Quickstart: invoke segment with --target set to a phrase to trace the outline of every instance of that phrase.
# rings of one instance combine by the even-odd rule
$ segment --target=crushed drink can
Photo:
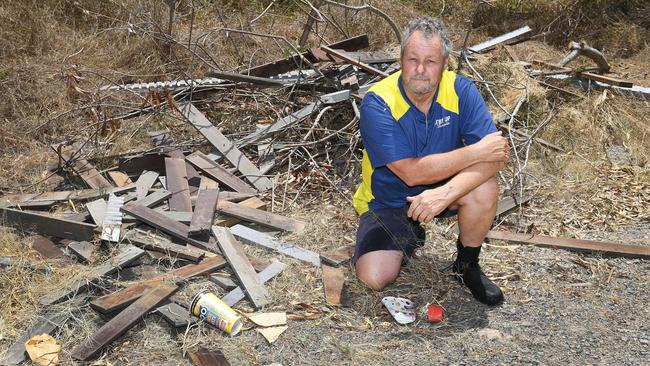
[[[243,325],[241,318],[234,310],[213,293],[207,290],[203,290],[196,295],[191,303],[190,310],[193,315],[206,322],[222,330],[231,336],[234,336],[239,333]]]
[[[443,321],[444,316],[444,312],[442,307],[438,305],[430,304],[427,307],[427,319],[429,322],[436,323]]]

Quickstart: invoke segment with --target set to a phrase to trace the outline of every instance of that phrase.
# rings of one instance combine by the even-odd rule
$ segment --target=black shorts
[[[425,231],[418,221],[415,221],[408,217],[408,205],[400,208],[389,208],[373,210],[369,210],[359,217],[359,224],[357,232],[355,252],[352,260],[354,265],[359,257],[368,252],[380,250],[393,250],[402,251],[405,257],[411,257],[416,248],[423,246],[425,241]],[[447,209],[435,217],[448,217],[456,214],[456,210],[449,210]]]

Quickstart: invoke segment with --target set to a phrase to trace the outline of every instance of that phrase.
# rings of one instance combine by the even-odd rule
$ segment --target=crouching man
[[[362,182],[354,195],[354,207],[360,216],[354,258],[357,277],[369,288],[380,290],[395,280],[405,259],[424,243],[425,233],[420,224],[430,222],[433,218],[458,214],[460,232],[453,272],[469,288],[476,299],[488,305],[495,305],[503,300],[501,289],[483,274],[478,263],[482,243],[495,217],[498,195],[496,173],[503,168],[509,153],[508,141],[497,131],[484,102],[475,85],[467,79],[447,70],[448,58],[452,46],[443,24],[438,19],[424,17],[411,21],[405,29],[401,45],[401,69],[373,86],[362,102],[360,127],[364,148],[362,166]]]

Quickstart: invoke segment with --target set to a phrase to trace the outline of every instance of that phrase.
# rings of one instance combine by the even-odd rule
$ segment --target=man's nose
[[[424,73],[425,70],[424,65],[423,63],[418,63],[416,70],[418,74]]]

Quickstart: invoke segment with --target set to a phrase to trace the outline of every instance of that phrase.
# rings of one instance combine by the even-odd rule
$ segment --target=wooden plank
[[[269,235],[242,225],[235,225],[229,229],[236,237],[246,243],[259,246],[276,251],[283,254],[318,267],[321,265],[320,256],[318,253],[304,249],[298,246],[281,242]]]
[[[238,171],[242,173],[259,191],[264,191],[271,188],[273,184],[267,177],[263,176],[257,167],[251,163],[249,159],[236,147],[191,103],[186,103],[180,107],[180,110],[188,122],[198,130],[218,151],[224,155],[229,162],[235,166]]]
[[[2,196],[2,200],[10,201],[4,205],[7,207],[18,205],[25,206],[42,204],[42,206],[49,206],[57,202],[70,201],[77,201],[94,199],[102,197],[106,197],[111,193],[118,194],[135,189],[135,185],[134,184],[123,187],[114,187],[110,189],[89,189],[69,191],[62,191],[24,194]]]
[[[355,249],[355,245],[350,245],[333,250],[326,252],[320,254],[321,261],[326,263],[332,266],[337,267],[343,263],[351,259],[354,253]]]
[[[72,167],[80,176],[89,187],[97,189],[102,188],[112,188],[114,187],[107,179],[103,177],[97,169],[85,159],[80,159],[75,155],[78,155],[78,151],[75,151],[74,148],[68,147],[64,147],[62,144],[57,147],[53,145],[53,149],[59,153],[62,159]]]
[[[187,325],[195,323],[200,319],[190,314],[190,311],[176,303],[172,302],[158,307],[155,312],[162,316],[170,325],[176,328],[186,327]]]
[[[501,43],[507,42],[522,38],[532,31],[531,27],[525,26],[515,30],[494,38],[489,40],[470,47],[467,49],[471,52],[475,52],[476,53],[488,50],[497,45]]]
[[[229,277],[228,277],[221,275],[212,275],[208,277],[210,281],[216,284],[225,290],[229,291],[238,287],[238,285]]]
[[[214,222],[215,225],[222,226],[226,226],[224,227],[231,226],[237,224],[241,222],[241,220],[235,217],[220,215]],[[252,208],[261,209],[266,207],[266,203],[260,199],[256,197],[252,197],[238,203],[241,205]],[[218,203],[221,199],[220,196]]]
[[[340,305],[343,287],[345,280],[345,272],[343,268],[331,267],[327,265],[322,265],[322,278],[325,295],[326,302],[330,305]]]
[[[258,274],[259,280],[263,283],[265,283],[280,273],[286,268],[286,264],[278,261],[274,261],[266,268]],[[241,287],[237,287],[237,288],[231,291],[220,299],[228,305],[232,307],[233,306],[240,301],[245,298],[245,294]]]
[[[116,186],[121,187],[133,183],[130,178],[126,173],[119,171],[109,171],[108,173],[111,178],[115,184]]]
[[[240,203],[234,203],[226,201],[219,201],[217,205],[218,212],[247,221],[260,224],[269,227],[298,233],[304,230],[306,223],[303,221],[294,219],[273,213],[265,211],[244,206]]]
[[[169,207],[171,211],[192,211],[189,189],[189,185],[187,179],[187,172],[185,167],[185,163],[183,160],[174,158],[165,158],[165,163],[167,183],[167,188],[172,194],[169,200]]]
[[[73,349],[71,355],[74,359],[88,361],[98,354],[100,350],[128,331],[132,327],[150,311],[176,291],[179,288],[175,285],[167,283],[163,283],[147,293],[113,318],[98,330],[95,334]]]
[[[307,66],[301,59],[301,57],[305,57],[311,62],[315,62],[318,60],[309,52],[304,52],[299,55],[295,55],[289,58],[277,60],[269,63],[254,67],[241,73],[244,74],[263,77],[268,77],[272,76],[299,68],[301,64],[303,68]],[[328,45],[329,47],[337,49],[343,49],[347,51],[354,51],[369,47],[368,35],[363,35],[357,36]]]
[[[164,189],[160,189],[155,191],[141,199],[137,199],[134,203],[148,207],[153,207],[162,202],[170,198],[173,194],[169,191]]]
[[[511,232],[507,231],[498,231],[490,230],[487,235],[487,238],[508,241],[525,244],[530,244],[539,246],[582,251],[591,251],[607,253],[607,254],[634,257],[650,257],[650,246],[646,246],[623,244],[611,242],[604,242],[578,239],[561,237],[555,237]]]
[[[219,244],[222,253],[229,263],[234,273],[237,277],[242,287],[246,292],[248,297],[256,308],[259,308],[272,302],[271,296],[263,285],[254,269],[246,257],[241,253],[241,249],[238,250],[239,244],[227,228],[213,226],[212,231]]]
[[[268,135],[289,127],[305,119],[320,108],[320,101],[315,103],[311,103],[299,110],[289,115],[279,119],[272,124],[262,129],[259,129],[237,141],[237,146],[241,148],[257,141],[267,136]]]
[[[166,239],[159,236],[147,235],[133,231],[126,234],[123,240],[143,249],[151,250],[163,253],[169,256],[187,259],[196,262],[200,261],[204,256],[203,252],[187,246],[176,244]]]
[[[169,157],[180,159],[184,161],[190,195],[194,195],[198,190],[200,185],[201,177],[197,171],[192,165],[185,161],[185,155],[181,149],[176,148],[168,152]]]
[[[56,246],[52,241],[47,238],[40,235],[34,235],[26,239],[32,242],[32,248],[39,253],[42,258],[47,259],[61,260],[63,262],[71,263],[70,259],[65,255],[63,251]]]
[[[193,213],[194,212],[186,212],[166,211],[160,210],[159,212],[161,213],[166,217],[178,222],[189,225],[192,219]]]
[[[634,86],[633,82],[606,76],[592,73],[590,72],[577,72],[576,75],[584,77],[593,80],[612,85],[619,86],[625,88],[631,88]]]
[[[196,206],[193,213],[190,224],[188,234],[191,237],[202,237],[209,236],[210,228],[212,226],[218,197],[219,193],[219,189],[207,189],[203,190],[199,190]]]
[[[115,257],[98,266],[94,267],[84,278],[75,280],[70,284],[65,287],[47,294],[40,299],[39,303],[43,305],[51,305],[63,301],[87,290],[88,286],[94,285],[94,282],[102,277],[107,276],[115,272],[119,269],[133,262],[142,256],[145,252],[137,247],[129,246]]]
[[[158,177],[159,177],[159,173],[152,171],[144,171],[140,176],[136,182],[136,190],[137,200],[141,200],[147,195],[148,191],[153,185]]]
[[[376,68],[359,61],[347,55],[343,52],[336,50],[326,46],[322,46],[321,49],[328,54],[344,61],[348,63],[358,67],[367,72],[384,77],[388,77],[388,74]]]
[[[39,318],[35,324],[19,338],[15,342],[0,358],[0,365],[17,365],[24,361],[27,358],[26,354],[25,343],[34,336],[44,334],[51,334],[58,328],[62,327],[72,315],[70,311],[66,310],[58,313],[52,313]]]
[[[32,230],[37,233],[54,237],[63,238],[74,240],[93,240],[95,225],[57,218],[44,214],[26,212],[9,208],[0,208],[3,224],[20,228],[22,230],[28,231]]]
[[[222,184],[238,192],[252,194],[256,193],[255,189],[250,186],[250,185],[234,175],[210,159],[204,154],[200,152],[196,152],[186,157],[186,160],[202,171],[208,176]]]
[[[131,203],[124,206],[121,210],[135,217],[141,221],[170,235],[176,238],[186,241],[191,244],[199,247],[203,249],[212,251],[216,249],[216,244],[210,241],[207,242],[193,238],[188,237],[189,226],[188,226],[167,217],[162,213],[140,205]]]
[[[221,350],[217,349],[209,349],[201,347],[196,352],[190,351],[188,353],[193,364],[197,366],[229,366],[231,365],[224,355]]]
[[[107,201],[102,198],[92,201],[86,203],[86,207],[92,219],[96,225],[101,225],[103,222],[105,213],[107,206]]]
[[[92,262],[93,257],[94,245],[86,241],[73,241],[67,245],[67,248],[81,260],[87,262]]]
[[[164,189],[160,189],[162,190],[157,190],[141,199],[134,201],[133,204],[136,204],[151,208],[157,205],[171,197],[171,192]],[[132,215],[125,214],[123,217],[123,222],[132,222],[136,220]]]
[[[197,264],[190,264],[167,273],[148,280],[137,282],[123,289],[101,297],[91,300],[90,305],[93,309],[106,314],[125,307],[162,282],[167,281],[178,283],[187,279],[215,271],[226,266],[227,262],[219,255],[214,257],[205,259]]]

